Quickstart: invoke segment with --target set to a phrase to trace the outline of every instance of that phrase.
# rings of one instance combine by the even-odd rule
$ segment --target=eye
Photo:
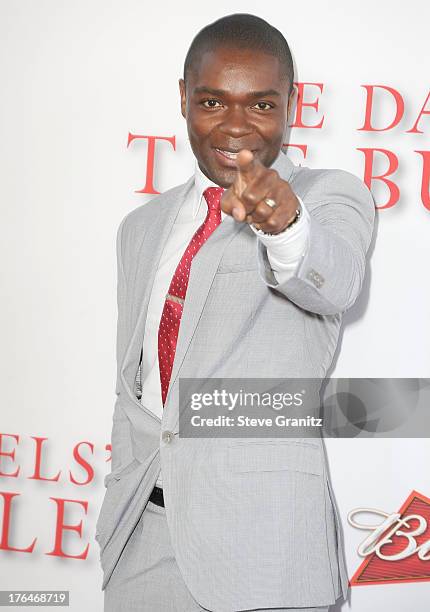
[[[266,102],[259,102],[254,106],[259,110],[269,110],[273,108],[273,105],[270,104]]]
[[[221,104],[218,100],[214,99],[206,99],[208,100],[204,100],[200,103],[206,108],[218,108],[217,104],[218,105],[222,105]]]

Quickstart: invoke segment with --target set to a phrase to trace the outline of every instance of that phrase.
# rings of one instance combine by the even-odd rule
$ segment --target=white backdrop
[[[1,327],[2,402],[0,436],[0,472],[17,476],[0,476],[0,492],[16,493],[11,503],[8,545],[25,549],[37,538],[33,552],[0,551],[0,589],[69,589],[72,610],[102,610],[101,575],[93,527],[103,495],[113,408],[115,377],[116,279],[115,236],[119,222],[127,212],[151,198],[134,192],[144,187],[147,148],[144,139],[127,145],[128,133],[176,137],[176,152],[167,141],[157,145],[155,185],[160,192],[186,180],[193,170],[193,159],[179,107],[178,81],[186,52],[194,34],[210,21],[233,12],[250,12],[267,19],[285,34],[297,64],[296,81],[324,84],[317,111],[310,109],[304,116],[309,124],[325,119],[322,129],[293,128],[289,143],[309,145],[305,162],[297,148],[289,152],[294,162],[316,167],[339,167],[364,177],[364,146],[388,149],[399,158],[399,169],[392,177],[401,189],[398,204],[378,212],[378,226],[365,288],[354,308],[346,316],[342,345],[332,376],[359,377],[427,377],[430,372],[430,286],[428,279],[430,213],[420,200],[423,159],[416,151],[429,150],[430,116],[424,113],[419,122],[420,133],[410,133],[429,92],[428,28],[430,8],[415,0],[398,10],[390,1],[345,3],[339,0],[271,3],[257,1],[204,3],[86,0],[0,0],[0,62],[2,93],[0,97],[1,247],[2,276]],[[430,496],[428,440],[340,440],[327,443],[332,477],[344,528],[350,578],[361,562],[356,550],[365,535],[347,524],[346,517],[351,509],[364,506],[395,513],[413,489]],[[430,597],[430,582],[352,587],[350,604],[354,612],[421,610]],[[365,84],[390,86],[402,94],[406,108],[402,120],[391,131],[362,132],[366,101]],[[82,531],[64,532],[63,548],[68,554],[81,555],[89,543],[86,559],[67,559],[46,554],[54,549],[57,505],[53,497],[81,501],[68,503],[64,523],[82,525]],[[393,98],[379,91],[372,119],[375,126],[389,126],[395,114]],[[40,474],[58,481],[33,480],[37,437],[42,448]],[[378,204],[384,204],[388,195],[379,180],[371,186]],[[82,441],[80,454],[94,470],[94,475],[74,460],[73,449]],[[312,102],[318,89],[310,86],[305,93]],[[5,501],[0,499],[0,525],[4,515]],[[385,160],[375,170],[385,169]]]

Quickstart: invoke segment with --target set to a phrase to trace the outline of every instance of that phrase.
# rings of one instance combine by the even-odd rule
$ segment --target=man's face
[[[276,159],[282,145],[289,112],[293,100],[294,90],[289,98],[289,81],[282,75],[279,60],[275,57],[260,51],[220,46],[214,50],[205,52],[187,76],[186,87],[182,78],[179,82],[181,98],[181,112],[186,119],[189,138],[192,149],[202,171],[213,182],[227,189],[234,181],[236,172],[235,156],[242,149],[251,150],[267,168]]]

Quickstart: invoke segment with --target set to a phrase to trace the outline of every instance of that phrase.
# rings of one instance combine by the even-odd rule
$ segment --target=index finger
[[[246,149],[242,149],[237,156],[236,160],[236,164],[239,172],[245,179],[247,178],[249,179],[258,169],[262,165],[258,159],[254,155],[251,151]]]
[[[234,184],[234,190],[239,198],[249,182],[255,175],[258,168],[262,165],[250,150],[242,149],[238,154],[236,161],[237,170],[238,170]]]

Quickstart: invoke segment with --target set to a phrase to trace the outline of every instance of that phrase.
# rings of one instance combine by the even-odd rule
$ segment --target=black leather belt
[[[164,507],[164,504],[163,489],[159,487],[155,486],[154,487],[149,498],[149,501],[159,506]]]

